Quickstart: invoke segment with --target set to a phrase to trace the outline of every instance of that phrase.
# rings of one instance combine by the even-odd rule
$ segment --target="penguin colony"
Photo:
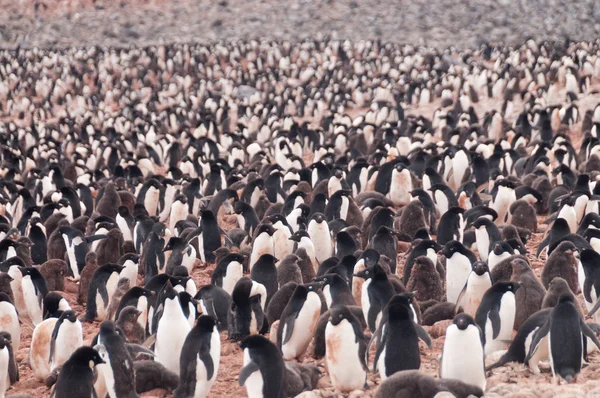
[[[323,40],[293,44],[255,41],[123,49],[16,50],[0,51],[0,397],[18,387],[19,367],[28,366],[37,382],[46,384],[52,397],[130,398],[159,387],[178,398],[207,397],[219,379],[222,344],[234,344],[241,363],[236,379],[247,397],[288,398],[319,388],[319,379],[328,379],[337,393],[367,390],[379,397],[432,397],[443,390],[457,397],[483,396],[490,372],[511,362],[523,363],[530,374],[549,373],[554,383],[573,383],[600,342],[600,183],[600,105],[589,104],[600,75],[600,43],[527,43],[515,49],[487,46],[459,53],[368,41],[356,43]],[[433,323],[445,327],[437,378],[420,370],[423,355],[431,355]],[[26,361],[16,361],[25,330],[33,330]],[[530,252],[532,236],[542,242]],[[84,329],[96,337],[84,341]]]

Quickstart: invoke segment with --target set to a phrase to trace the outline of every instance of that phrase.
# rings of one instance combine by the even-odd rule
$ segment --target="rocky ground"
[[[355,40],[380,38],[387,41],[438,46],[471,47],[486,42],[520,43],[528,38],[562,40],[566,38],[592,40],[600,35],[600,2],[593,0],[473,0],[466,1],[446,0],[379,1],[375,0],[249,0],[245,1],[225,0],[0,0],[0,47],[98,45],[124,46],[154,43],[161,41],[209,41],[240,38],[269,38],[295,40],[313,38],[318,34],[335,35],[339,38]]]

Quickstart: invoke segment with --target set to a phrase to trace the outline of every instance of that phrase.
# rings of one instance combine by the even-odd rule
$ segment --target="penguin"
[[[525,260],[517,258],[512,263],[512,272],[511,281],[519,284],[519,288],[515,295],[516,305],[516,309],[514,326],[514,330],[519,330],[522,324],[532,315],[541,309],[544,298],[546,294],[546,290],[537,277],[529,265]]]
[[[125,294],[130,288],[130,283],[129,279],[125,278],[120,278],[118,281],[117,286],[109,302],[110,303],[107,312],[106,319],[116,320],[116,313],[120,304],[121,300]]]
[[[462,243],[463,239],[465,226],[464,213],[464,209],[457,207],[450,207],[441,217],[438,227],[437,241],[441,246],[452,240],[456,240]]]
[[[58,319],[59,318],[48,318],[35,327],[31,339],[28,361],[31,368],[37,381],[42,382],[50,375],[50,361],[49,361],[51,337]]]
[[[401,211],[400,217],[397,219],[398,223],[394,225],[395,229],[406,234],[412,238],[419,229],[429,226],[429,219],[425,219],[424,207],[423,203],[418,199],[412,199]]]
[[[105,354],[105,364],[101,366],[101,373],[105,383],[109,396],[132,398],[139,398],[136,389],[134,363],[127,348],[125,339],[120,332],[116,328],[114,322],[110,321],[105,321],[100,324],[100,329],[98,339],[98,345],[104,346]]]
[[[558,303],[560,296],[565,295],[569,295],[575,298],[575,295],[570,289],[567,282],[562,278],[556,276],[550,283],[547,291],[542,302],[541,308],[544,309],[551,308],[555,307]],[[581,317],[584,318],[584,314],[578,301],[574,299],[574,303]]]
[[[127,306],[134,306],[140,313],[138,317],[138,323],[145,329],[147,324],[150,305],[155,299],[156,294],[154,291],[137,286],[134,286],[127,291],[120,300],[117,310],[115,314],[115,318],[118,319],[122,310]]]
[[[219,367],[221,343],[215,319],[210,316],[203,315],[198,318],[195,326],[191,330],[186,338],[181,352],[180,365],[179,385],[174,392],[174,398],[181,398],[194,397],[201,398],[206,397],[217,378],[218,371]]]
[[[64,291],[64,279],[66,274],[68,270],[68,265],[62,260],[54,259],[45,262],[41,265],[38,268],[45,280],[49,291]]]
[[[249,236],[253,235],[255,230],[259,223],[258,217],[253,207],[250,205],[242,201],[237,201],[234,205],[234,210],[238,223],[239,228],[243,229]]]
[[[12,347],[15,352],[19,349],[20,345],[21,333],[17,310],[16,309],[12,301],[6,293],[0,292],[0,332],[6,332],[10,333],[12,341],[11,340]]]
[[[482,261],[487,262],[490,251],[493,249],[495,243],[503,240],[500,232],[496,225],[490,220],[484,217],[479,217],[473,224],[475,232],[479,256]]]
[[[69,304],[58,292],[49,292],[44,298],[43,306],[44,308],[44,314],[43,318],[46,319],[53,317],[59,318],[61,314],[65,311],[72,310]]]
[[[277,346],[263,336],[256,335],[247,337],[241,342],[240,346],[243,351],[243,365],[238,378],[239,385],[245,387],[247,392],[248,398],[283,398],[284,396],[286,382],[285,375],[285,365]]]
[[[325,216],[321,213],[314,213],[308,225],[307,230],[311,240],[313,242],[315,249],[315,253],[318,264],[329,258],[333,253],[333,244],[329,228]]]
[[[300,259],[297,255],[293,254],[287,254],[277,265],[277,277],[278,285],[282,286],[289,282],[294,282],[298,284],[303,284],[303,279],[302,274],[299,263]]]
[[[147,392],[157,388],[163,389],[172,392],[177,388],[179,381],[179,377],[168,370],[158,362],[151,360],[136,360],[134,363],[135,371],[136,391],[140,394]]]
[[[506,353],[502,355],[497,362],[487,367],[486,372],[511,362],[525,363],[525,359],[528,353],[536,332],[545,324],[552,310],[547,308],[539,311],[529,317],[519,328]],[[547,349],[537,350],[536,354],[529,359],[528,365],[533,374],[539,374],[540,372],[538,365],[539,359],[544,359],[547,355]]]
[[[459,314],[455,316],[452,324],[446,329],[446,336],[443,347],[440,368],[440,377],[443,379],[454,379],[478,387],[484,392],[487,384],[485,371],[484,352],[484,335],[471,316],[467,314]]]
[[[265,254],[258,259],[251,271],[250,276],[251,279],[256,282],[263,285],[266,289],[266,297],[261,299],[265,301],[261,303],[264,311],[272,296],[275,294],[278,289],[278,273],[279,273],[277,265],[278,259],[269,254]]]
[[[317,271],[319,263],[316,257],[316,251],[314,243],[313,243],[309,234],[306,230],[299,230],[293,234],[290,238],[292,241],[296,242],[296,247],[295,252],[298,256],[302,258],[299,252],[302,250],[304,250],[311,266],[313,269],[313,273]],[[315,277],[309,279],[306,283],[313,279]],[[304,272],[303,275],[304,278]]]
[[[243,277],[238,282],[234,288],[231,297],[231,303],[228,314],[228,330],[229,340],[238,341],[249,335],[258,334],[264,324],[264,311],[263,302],[266,302],[266,290],[264,286],[253,281],[249,278]]]
[[[506,259],[509,258],[515,254],[513,249],[508,242],[496,242],[493,247],[488,256],[488,266],[491,272],[493,271],[496,265]]]
[[[95,394],[94,390],[95,368],[97,365],[105,363],[98,353],[94,348],[88,346],[84,346],[77,349],[69,359],[64,363],[54,388],[51,394],[51,398],[65,398],[69,397],[76,398],[87,398]]]
[[[200,225],[198,229],[198,252],[200,255],[200,259],[205,263],[213,263],[215,260],[214,252],[221,247],[221,235],[222,231],[213,212],[209,210],[201,210],[200,215]],[[226,233],[225,236],[227,238]]]
[[[165,225],[162,223],[157,223],[152,226],[151,231],[145,240],[141,252],[140,262],[143,266],[144,272],[144,283],[146,283],[154,276],[158,275],[159,271],[163,269],[165,265],[165,256],[163,251],[165,244]]]
[[[590,339],[600,349],[600,344],[595,334],[580,316],[574,304],[572,296],[564,295],[559,298],[558,304],[552,310],[547,321],[536,333],[530,346],[525,362],[529,361],[543,343],[547,345],[553,377],[552,378],[553,384],[560,384],[559,375],[569,383],[576,382],[582,366],[582,359],[587,360],[586,337]],[[561,337],[559,339],[552,339],[552,335]]]
[[[438,258],[437,253],[442,250],[442,247],[435,241],[428,239],[422,239],[422,240],[414,242],[412,248],[408,254],[404,266],[402,283],[407,284],[410,278],[415,260],[419,257],[424,256],[428,257],[432,262],[436,263],[436,268],[440,271],[441,264],[438,267]],[[443,276],[443,272],[439,274]]]
[[[2,337],[6,343],[6,347],[8,350],[8,363],[7,386],[17,383],[20,379],[18,364],[16,359],[14,347],[13,347],[10,333],[6,332],[0,332],[0,337]]]
[[[435,267],[434,263],[426,256],[422,256],[417,258],[406,287],[408,291],[416,292],[416,299],[419,301],[425,301],[430,300],[441,301],[443,295],[443,291],[441,278]]]
[[[373,372],[379,371],[380,376],[383,381],[395,373],[400,371],[412,369],[419,369],[421,363],[419,345],[419,338],[423,339],[430,349],[432,346],[430,337],[424,329],[414,322],[411,304],[406,296],[396,295],[387,304],[385,308],[380,328],[377,332],[381,336],[378,336],[376,353],[374,361]]]
[[[42,322],[44,313],[43,302],[44,298],[48,293],[48,291],[45,280],[37,268],[31,267],[20,267],[22,278],[21,282],[22,286],[23,298],[30,318],[34,325],[35,326]]]
[[[254,236],[251,254],[249,264],[249,270],[251,271],[254,265],[259,259],[262,255],[269,254],[274,256],[274,236],[276,229],[270,224],[260,224],[257,229]]]
[[[592,317],[597,322],[600,318],[597,312],[598,308],[600,308],[600,300],[597,299],[600,295],[600,254],[593,250],[586,249],[581,252],[580,258],[581,268],[578,269],[578,274],[579,286],[582,291],[584,299],[584,304],[588,311],[588,316]]]
[[[0,263],[0,270],[7,273],[11,279],[10,284],[10,290],[14,299],[15,306],[20,316],[28,316],[27,309],[23,294],[22,279],[23,275],[20,268],[25,266],[23,261],[17,257],[13,257]]]
[[[171,237],[164,248],[163,252],[171,251],[165,267],[165,273],[172,275],[174,268],[181,265],[185,267],[190,274],[193,269],[196,258],[196,252],[193,246],[189,244],[187,240],[179,237]]]
[[[514,282],[496,282],[484,295],[480,305],[476,313],[475,321],[482,331],[482,339],[485,349],[485,353],[488,354],[504,349],[504,342],[510,340],[513,328],[516,312],[516,302],[515,295],[519,285]]]
[[[133,306],[125,306],[116,318],[115,325],[121,330],[122,330],[127,341],[134,344],[142,344],[145,339],[145,328],[139,322],[139,318],[142,312]]]
[[[221,287],[230,295],[231,295],[236,284],[243,276],[243,265],[246,259],[244,256],[238,253],[230,253],[223,258],[216,266],[211,277],[211,284]]]
[[[198,293],[194,297],[200,307],[202,315],[203,314],[212,316],[216,321],[219,331],[227,330],[228,326],[228,314],[231,302],[231,297],[225,290],[214,285],[205,285],[199,289]]]
[[[180,357],[186,337],[191,329],[191,326],[182,309],[179,298],[172,286],[169,280],[159,296],[159,302],[163,302],[163,310],[157,326],[155,349],[156,356],[156,360],[163,364],[169,370],[180,376]]]
[[[546,289],[555,277],[560,277],[566,280],[571,290],[575,292],[579,292],[579,288],[578,269],[580,261],[580,255],[578,249],[572,242],[564,241],[559,244],[550,254],[547,259],[541,274],[541,281]]]
[[[128,279],[130,287],[137,286],[137,276],[139,273],[139,263],[140,255],[133,253],[126,253],[118,260],[118,264],[124,267],[120,274],[120,279]]]
[[[82,319],[85,322],[92,322],[96,320],[101,321],[107,319],[110,302],[117,288],[120,277],[119,275],[124,267],[116,264],[105,264],[97,269],[93,275],[89,285],[86,306],[86,313]]]
[[[86,255],[85,262],[85,266],[80,275],[78,294],[78,298],[77,300],[78,304],[82,304],[86,303],[90,283],[96,270],[98,269],[97,256],[95,252],[90,252]]]
[[[66,226],[63,226],[58,229],[59,234],[62,236],[66,250],[69,268],[75,281],[79,280],[80,276],[80,273],[85,265],[85,259],[88,252],[88,248],[87,244],[98,239],[103,239],[106,235],[96,235],[89,237],[84,237],[82,232],[74,228]]]
[[[377,251],[391,260],[391,271],[394,275],[396,273],[397,259],[397,252],[398,240],[393,230],[385,226],[380,226],[370,241],[368,247]]]
[[[496,182],[492,191],[492,200],[490,204],[490,207],[495,210],[499,217],[496,220],[496,224],[501,225],[508,221],[509,211],[510,205],[517,200],[516,199],[515,187],[513,183],[506,178]]]
[[[475,255],[460,242],[456,240],[451,240],[445,244],[444,248],[440,252],[446,259],[446,296],[447,302],[456,304],[459,296],[467,281],[472,270],[472,266],[477,260]]]
[[[375,398],[403,398],[407,397],[416,398],[428,398],[437,396],[440,397],[449,394],[454,397],[483,397],[484,392],[480,387],[454,379],[434,378],[421,371],[411,370],[407,370],[396,373],[381,383],[375,394]]]
[[[52,371],[62,366],[77,349],[83,345],[83,331],[81,323],[77,318],[77,314],[71,310],[67,310],[62,313],[55,325],[51,336],[49,362],[50,360],[50,370]]]
[[[394,295],[394,288],[388,277],[387,273],[381,265],[375,264],[374,266],[367,268],[355,275],[365,280],[362,286],[361,299],[361,303],[365,320],[366,320],[370,330],[373,332],[377,329],[379,322],[379,318],[389,301]]]
[[[315,289],[316,285],[297,285],[281,315],[277,335],[277,344],[282,354],[284,360],[292,360],[301,356],[306,350],[314,335],[321,310],[321,300]]]
[[[123,236],[121,232],[118,228],[113,228],[106,233],[106,238],[100,241],[96,249],[97,256],[97,260],[99,264],[113,263],[117,263],[123,254],[122,247],[123,249]]]
[[[366,362],[367,339],[363,332],[359,321],[345,305],[341,305],[332,308],[325,331],[326,351],[326,358],[327,368],[334,388],[343,392],[348,392],[365,388],[368,368]]]

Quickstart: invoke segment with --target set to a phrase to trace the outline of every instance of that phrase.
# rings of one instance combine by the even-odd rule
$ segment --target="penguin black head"
[[[489,270],[488,266],[485,262],[481,261],[477,261],[472,264],[472,272],[476,273],[479,277],[489,272]]]
[[[309,238],[310,240],[310,236],[306,230],[299,230],[293,234],[289,239],[296,242],[300,242],[303,237]]]
[[[64,311],[61,315],[60,318],[64,320],[68,320],[69,322],[74,323],[77,321],[77,314],[75,311],[71,310],[66,310],[68,311]]]
[[[331,309],[330,313],[329,322],[335,326],[340,324],[343,320],[347,320],[352,323],[353,320],[356,321],[355,317],[347,307],[343,305],[339,305],[341,306],[336,306]]]
[[[365,265],[366,268],[376,265],[380,258],[380,253],[374,249],[367,249],[363,252],[361,257],[364,261]]]
[[[569,294],[562,294],[559,298],[558,303],[560,304],[569,302],[575,304],[575,300],[573,296]]]
[[[247,349],[252,350],[261,350],[274,344],[266,338],[260,335],[253,335],[246,337],[242,340],[239,347],[243,350]]]
[[[314,213],[311,219],[312,220],[313,220],[319,224],[326,222],[326,218],[324,214],[320,213]]]
[[[268,235],[273,236],[276,231],[275,227],[270,223],[263,223],[258,226],[256,232],[255,231],[255,236],[257,236],[263,233],[267,233]]]
[[[0,302],[7,302],[13,304],[12,300],[10,298],[6,293],[2,292],[0,292]]]
[[[465,254],[467,250],[461,242],[454,240],[450,240],[452,241],[447,242],[439,253],[440,254],[447,258],[451,258],[455,253]]]
[[[389,316],[395,319],[412,319],[412,310],[410,306],[411,305],[411,301],[407,296],[403,295],[396,295],[390,299],[387,305],[387,309],[389,313]]]
[[[81,366],[88,366],[92,369],[97,365],[105,363],[98,352],[94,348],[87,346],[82,346],[77,349],[71,356],[70,360],[74,361]]]
[[[493,250],[494,254],[498,255],[502,255],[504,253],[508,253],[513,254],[514,252],[513,248],[506,242],[498,242],[494,244]]]
[[[459,313],[461,314],[456,315],[453,321],[453,324],[455,324],[459,330],[466,330],[468,326],[473,325],[475,325],[475,322],[471,315],[464,313]]]
[[[216,319],[209,315],[200,315],[197,319],[195,328],[208,332],[212,332],[216,326],[217,325],[217,321]]]
[[[49,292],[44,298],[43,302],[44,312],[44,319],[55,317],[57,318],[61,316],[64,311],[71,310],[66,300],[57,292]]]

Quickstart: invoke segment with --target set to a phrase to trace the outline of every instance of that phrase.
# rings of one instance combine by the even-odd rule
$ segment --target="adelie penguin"
[[[553,308],[546,323],[537,331],[530,346],[525,362],[529,361],[532,356],[539,350],[541,345],[547,344],[553,378],[553,384],[560,384],[559,376],[569,383],[576,382],[582,366],[582,359],[587,360],[586,336],[600,349],[600,344],[595,334],[580,316],[570,295],[562,295],[559,300],[557,306]],[[560,336],[560,338],[552,338],[552,336]]]
[[[411,370],[396,373],[382,383],[376,392],[375,398],[404,398],[408,397],[415,398],[429,398],[437,396],[441,397],[440,393],[445,394],[450,394],[455,397],[460,397],[464,398],[473,396],[478,397],[483,397],[484,393],[480,387],[454,379],[435,378],[421,371]]]
[[[482,261],[487,262],[489,254],[495,243],[503,240],[500,232],[497,226],[490,220],[484,217],[479,217],[473,224],[475,231],[478,253],[479,251],[479,256]]]
[[[339,274],[326,274],[314,279],[318,282],[323,282],[322,290],[328,308],[331,308],[336,305],[355,305],[354,298],[350,288],[346,280],[344,280]]]
[[[420,360],[419,339],[423,340],[431,350],[431,339],[425,330],[414,321],[413,317],[414,313],[408,298],[404,296],[398,295],[392,298],[385,308],[381,323],[376,333],[377,347],[374,363],[373,372],[378,371],[383,381],[398,371],[420,368]]]
[[[243,365],[238,378],[239,385],[245,387],[248,398],[283,398],[285,395],[285,364],[277,347],[271,342],[263,336],[249,336],[244,339],[240,345],[243,352]]]
[[[443,245],[452,240],[456,240],[462,243],[464,234],[465,225],[466,223],[463,215],[464,209],[457,207],[452,207],[442,215],[438,227],[437,243]]]
[[[274,235],[276,231],[272,224],[260,224],[255,232],[253,241],[252,250],[250,258],[249,266],[250,272],[254,264],[258,261],[260,257],[266,254],[274,255]]]
[[[440,377],[443,379],[455,379],[480,388],[484,391],[487,383],[485,371],[483,333],[469,314],[459,314],[455,316],[452,324],[447,328],[445,340],[442,352],[440,368]]]
[[[446,243],[440,254],[446,257],[446,297],[448,302],[452,303],[456,303],[460,294],[466,284],[472,270],[472,266],[477,260],[475,255],[460,242],[456,240],[452,240]]]
[[[63,312],[54,327],[52,334],[50,345],[50,353],[49,358],[51,371],[62,366],[69,358],[75,350],[83,345],[83,331],[81,323],[77,318],[77,314],[73,311],[69,310]]]
[[[321,300],[316,291],[317,286],[314,284],[309,285],[297,285],[281,315],[278,329],[277,342],[280,349],[285,360],[292,360],[301,356],[306,350],[315,332],[321,309]]]
[[[97,269],[94,273],[90,282],[88,289],[86,308],[86,313],[82,319],[85,322],[91,322],[97,320],[102,321],[106,319],[110,305],[110,301],[116,291],[121,272],[124,268],[117,264],[105,264]]]
[[[51,395],[52,398],[88,398],[94,395],[94,387],[95,373],[94,369],[97,365],[105,363],[98,353],[93,347],[84,346],[77,349],[69,359],[63,366]]]
[[[475,320],[477,324],[482,330],[485,353],[489,354],[496,351],[504,349],[506,341],[510,340],[512,333],[516,312],[516,302],[515,295],[519,285],[514,282],[497,282],[485,293],[476,314]]]
[[[324,215],[320,213],[314,213],[308,225],[307,231],[315,247],[315,253],[317,261],[320,263],[330,257],[333,253],[333,244],[328,224]]]
[[[361,305],[363,309],[364,317],[370,330],[373,332],[377,329],[380,317],[383,310],[395,293],[394,287],[390,281],[386,272],[381,265],[377,264],[356,274],[355,277],[359,277],[365,280],[362,286],[361,299]]]
[[[216,320],[220,332],[228,329],[228,315],[231,302],[231,296],[223,289],[214,285],[206,285],[201,287],[194,298],[198,303],[202,314],[208,315],[212,317]]]
[[[10,333],[12,341],[12,346],[14,351],[18,351],[20,344],[20,336],[21,330],[19,322],[17,310],[7,294],[5,293],[0,293],[0,331],[2,331]]]
[[[258,334],[263,326],[265,318],[263,304],[263,294],[266,295],[266,289],[261,285],[252,281],[250,278],[244,277],[239,280],[234,289],[231,296],[231,303],[228,315],[228,334],[230,340],[240,340],[249,335]]]
[[[230,253],[223,258],[217,265],[211,277],[211,283],[222,288],[230,295],[231,295],[236,284],[243,276],[243,265],[246,259],[244,256],[238,253]]]
[[[330,315],[325,331],[326,353],[326,360],[329,373],[334,388],[343,392],[348,392],[356,390],[365,388],[368,367],[366,363],[366,353],[368,341],[357,318],[356,318],[345,305],[335,307],[331,310]]]
[[[219,366],[221,344],[218,330],[215,319],[210,316],[203,315],[199,317],[195,325],[191,330],[186,338],[181,352],[180,361],[180,367],[179,384],[173,395],[174,398],[203,398],[207,396],[217,378]]]
[[[30,318],[34,325],[37,325],[42,322],[44,313],[43,304],[44,297],[48,294],[48,291],[45,280],[37,268],[31,267],[21,267],[22,278],[21,282],[22,286],[23,298]]]

